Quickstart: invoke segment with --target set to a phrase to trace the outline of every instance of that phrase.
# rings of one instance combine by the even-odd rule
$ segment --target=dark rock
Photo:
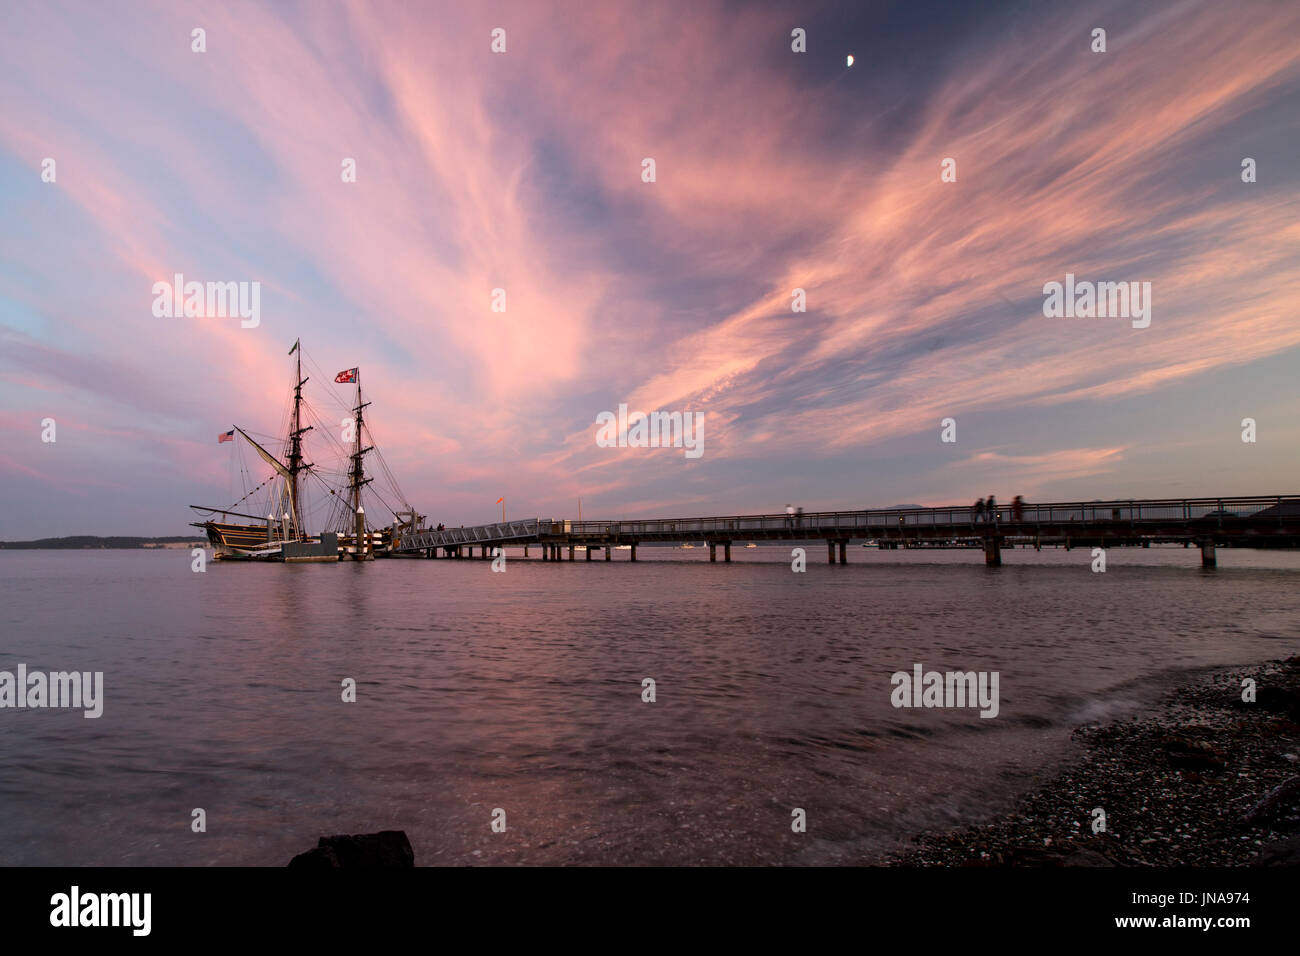
[[[1300,776],[1295,776],[1288,779],[1271,791],[1261,800],[1243,817],[1242,822],[1247,825],[1254,825],[1280,819],[1288,815],[1293,815],[1300,811]]]
[[[1112,867],[1117,864],[1098,851],[1081,847],[1064,858],[1062,865],[1066,867]]]
[[[1252,866],[1300,866],[1300,836],[1294,836],[1284,840],[1266,845],[1251,863]]]
[[[991,861],[994,865],[1037,868],[1042,867],[1057,867],[1062,865],[1063,857],[1059,849],[1017,846],[1010,846],[993,855]]]
[[[1225,757],[1207,742],[1179,736],[1164,736],[1160,742],[1161,748],[1165,750],[1170,765],[1179,769],[1199,771],[1213,771],[1222,770],[1226,764]]]
[[[1075,845],[1075,852],[1070,856],[1078,856],[1078,860],[1072,863],[1068,857],[1064,865],[1071,866],[1126,866],[1143,865],[1145,861],[1137,850],[1122,843],[1110,832],[1104,832],[1079,839]]]
[[[1256,705],[1262,709],[1274,712],[1286,713],[1293,720],[1300,719],[1300,695],[1290,688],[1266,685],[1258,689],[1256,699]]]
[[[290,868],[303,869],[336,869],[340,867],[340,862],[332,847],[326,846],[318,846],[318,847],[294,857],[288,865]]]
[[[345,835],[321,837],[316,848],[293,858],[288,866],[301,869],[372,868],[414,868],[414,856],[412,847],[404,831],[389,830],[371,834]]]

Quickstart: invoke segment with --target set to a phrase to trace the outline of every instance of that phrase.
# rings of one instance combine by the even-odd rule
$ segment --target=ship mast
[[[363,409],[371,403],[362,401],[359,368],[356,374],[357,391],[354,412],[354,450],[351,456],[352,464],[349,474],[349,484],[352,508],[356,531],[356,553],[359,557],[365,554],[365,521],[361,503],[361,488],[372,480],[364,476],[363,456],[374,447],[363,447]]]
[[[288,458],[288,477],[287,481],[290,499],[293,533],[295,538],[306,537],[302,524],[299,503],[299,474],[308,467],[303,461],[301,436],[313,428],[309,425],[301,427],[302,386],[309,380],[302,377],[300,340],[296,340],[290,354],[297,353],[296,380],[290,436],[290,450]]]

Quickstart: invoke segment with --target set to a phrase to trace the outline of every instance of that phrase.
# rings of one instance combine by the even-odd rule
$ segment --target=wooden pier
[[[494,548],[523,546],[525,557],[536,546],[543,561],[575,560],[575,551],[584,548],[586,562],[600,549],[608,562],[619,549],[633,562],[640,544],[702,541],[708,543],[711,561],[730,562],[733,542],[784,541],[795,543],[825,540],[829,564],[846,563],[850,542],[872,542],[884,549],[948,546],[981,550],[989,567],[1001,565],[1001,548],[1019,546],[1108,547],[1176,543],[1200,548],[1203,566],[1214,567],[1217,547],[1300,547],[1300,495],[1225,498],[1161,499],[1026,504],[1015,513],[1009,504],[990,514],[977,514],[971,506],[892,510],[876,510],[611,521],[532,519],[441,530],[408,532],[393,541],[396,553],[467,558],[479,547],[481,558],[490,558]]]

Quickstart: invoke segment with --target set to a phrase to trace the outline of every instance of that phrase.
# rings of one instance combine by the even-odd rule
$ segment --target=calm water
[[[217,563],[193,574],[188,551],[0,552],[0,670],[104,670],[105,715],[92,721],[73,711],[0,710],[0,864],[284,864],[324,834],[404,828],[421,864],[867,863],[921,827],[964,820],[1000,807],[1067,756],[1072,725],[1141,707],[1187,669],[1277,658],[1300,651],[1300,554],[1220,550],[1217,571],[1201,571],[1196,549],[1111,549],[1106,574],[1091,574],[1089,551],[1005,551],[1002,569],[985,569],[980,552],[878,552],[854,546],[848,567],[826,567],[823,547],[810,548],[807,574],[792,574],[786,549],[734,550],[735,563],[709,565],[706,553],[640,549],[637,563],[510,561],[505,575],[481,561],[390,560],[361,565],[253,566]],[[892,709],[890,675],[918,663],[937,669],[1000,671],[1001,715],[988,721],[972,710]],[[496,807],[506,809],[508,832],[494,835],[488,823]],[[793,807],[807,809],[808,834],[789,830]],[[194,807],[207,810],[208,833],[189,830]],[[358,702],[339,700],[344,677],[357,680]],[[657,702],[641,702],[643,677],[657,680]]]

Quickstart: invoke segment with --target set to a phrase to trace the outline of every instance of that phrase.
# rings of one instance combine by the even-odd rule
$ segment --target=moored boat
[[[346,471],[340,474],[306,461],[303,438],[316,427],[305,420],[311,418],[320,423],[304,399],[301,344],[297,341],[289,354],[298,356],[288,434],[278,455],[238,425],[218,437],[218,443],[234,442],[237,434],[272,469],[272,474],[228,508],[190,506],[209,517],[192,525],[204,529],[217,560],[262,560],[308,563],[366,560],[390,554],[396,536],[404,532],[422,530],[424,517],[411,508],[384,464],[365,421],[364,410],[368,405],[361,393],[359,367],[336,374],[335,384],[356,384],[351,420],[346,422],[345,444],[334,439],[326,427],[316,431],[323,441],[333,441],[335,454],[349,462]],[[367,517],[365,501],[387,508],[387,501],[402,501],[406,510],[392,512],[393,522],[386,527],[374,527]],[[378,455],[388,494],[379,495],[369,488],[376,476],[367,475],[365,456]],[[308,491],[318,491],[316,504],[327,509],[322,532],[311,534],[308,527],[314,518]],[[261,491],[267,506],[265,519],[238,509]],[[231,518],[250,520],[244,524]]]

